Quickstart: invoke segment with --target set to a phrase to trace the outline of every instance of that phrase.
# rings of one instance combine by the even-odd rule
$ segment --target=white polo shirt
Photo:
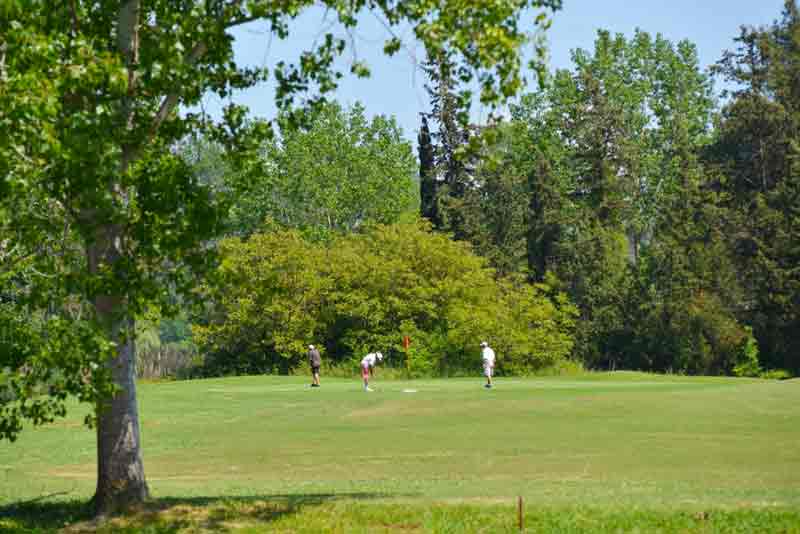
[[[494,367],[495,363],[495,352],[491,348],[487,346],[482,349],[482,358],[484,367]]]
[[[368,353],[361,361],[361,366],[364,367],[374,367],[377,360],[377,354],[375,353]]]

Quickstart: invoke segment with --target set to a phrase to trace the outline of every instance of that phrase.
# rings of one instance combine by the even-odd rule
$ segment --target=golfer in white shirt
[[[375,367],[378,362],[382,361],[383,357],[382,352],[368,353],[361,361],[361,368],[365,391],[374,391],[369,386],[369,381],[371,369]]]
[[[480,345],[482,349],[482,357],[484,374],[487,379],[486,388],[492,388],[492,379],[496,358],[495,353],[485,340]]]

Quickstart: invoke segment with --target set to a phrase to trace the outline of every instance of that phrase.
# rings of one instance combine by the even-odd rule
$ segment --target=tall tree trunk
[[[120,343],[116,357],[109,364],[115,384],[121,388],[114,397],[98,405],[97,440],[97,485],[93,502],[97,516],[109,515],[145,501],[150,495],[146,482],[141,454],[140,430],[136,394],[133,331],[133,321],[129,319],[107,317],[113,322],[114,336]],[[120,299],[107,298],[109,304]]]
[[[147,499],[150,494],[145,480],[141,451],[140,434],[135,377],[134,322],[124,296],[120,294],[96,295],[94,304],[98,319],[117,346],[117,355],[107,363],[113,380],[118,389],[113,398],[100,401],[97,407],[97,486],[93,502],[97,516],[104,516],[124,510]],[[120,4],[117,22],[117,45],[128,69],[128,91],[121,101],[119,112],[124,129],[129,133],[134,127],[133,100],[137,92],[141,0],[126,0]],[[125,255],[123,229],[100,211],[86,213],[88,221],[95,225],[94,239],[87,247],[89,269],[92,274],[98,274],[102,268],[113,269]],[[119,173],[125,174],[136,157],[136,147],[123,143]],[[127,192],[113,182],[108,184],[110,195],[125,205]]]
[[[103,295],[95,298],[95,307],[98,319],[117,345],[117,355],[106,363],[111,372],[112,379],[119,390],[112,398],[99,401],[97,408],[97,486],[93,502],[96,515],[105,516],[124,510],[147,499],[150,494],[145,480],[141,451],[140,431],[136,393],[135,371],[134,323],[123,297],[111,295]],[[98,229],[95,241],[88,246],[89,267],[92,273],[97,274],[102,265],[112,266],[120,259],[122,251],[122,237],[117,225],[107,225]]]

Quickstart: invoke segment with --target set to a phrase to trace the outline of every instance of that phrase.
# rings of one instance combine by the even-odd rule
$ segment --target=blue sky
[[[701,64],[705,67],[717,61],[724,49],[731,48],[741,25],[763,25],[779,18],[784,0],[564,0],[564,8],[555,14],[552,27],[547,33],[551,68],[570,68],[570,50],[577,48],[592,49],[597,30],[602,29],[631,36],[637,27],[652,34],[660,33],[674,43],[685,38],[696,44]],[[345,61],[350,61],[355,57],[368,63],[372,71],[372,77],[367,80],[346,76],[333,98],[345,104],[361,101],[370,115],[379,114],[394,115],[409,139],[415,138],[419,122],[419,113],[427,110],[427,99],[424,89],[424,78],[416,62],[424,60],[424,51],[409,38],[405,38],[406,47],[390,59],[382,54],[382,44],[388,35],[382,24],[372,15],[364,15],[352,41],[356,45],[345,53]],[[236,60],[242,64],[272,66],[279,60],[294,61],[302,50],[306,49],[328,24],[322,11],[312,9],[293,24],[290,38],[284,41],[271,37],[264,24],[255,23],[234,30]],[[270,119],[275,116],[274,95],[271,84],[267,83],[231,96],[234,101],[247,105],[253,115]],[[225,102],[210,94],[204,101],[205,109],[216,115]],[[477,121],[488,111],[476,106],[474,113]]]

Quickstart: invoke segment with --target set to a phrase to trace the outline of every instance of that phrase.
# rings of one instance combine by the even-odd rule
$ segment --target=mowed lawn
[[[145,470],[156,502],[196,507],[222,501],[226,507],[267,507],[239,525],[269,525],[290,530],[314,529],[310,518],[292,523],[290,511],[319,508],[312,516],[333,530],[348,531],[369,518],[339,527],[323,518],[340,516],[343,509],[354,518],[380,508],[400,514],[397,525],[437,531],[435,510],[487,510],[493,522],[504,513],[508,529],[516,524],[515,506],[519,495],[535,511],[587,508],[602,516],[616,509],[673,517],[679,512],[704,521],[708,510],[734,515],[785,513],[774,526],[800,524],[800,497],[800,382],[614,373],[545,378],[498,378],[496,388],[485,391],[479,378],[400,381],[382,381],[378,371],[372,394],[362,391],[359,380],[324,379],[322,389],[309,389],[305,378],[268,376],[140,384],[139,393]],[[43,428],[26,430],[15,444],[0,443],[0,505],[6,518],[31,504],[86,500],[92,495],[95,473],[95,436],[80,424],[86,409],[75,408],[69,418]],[[472,531],[470,523],[453,522],[455,531]],[[414,508],[429,519],[415,523]],[[395,524],[384,516],[376,526]],[[486,523],[476,518],[475,528]]]

